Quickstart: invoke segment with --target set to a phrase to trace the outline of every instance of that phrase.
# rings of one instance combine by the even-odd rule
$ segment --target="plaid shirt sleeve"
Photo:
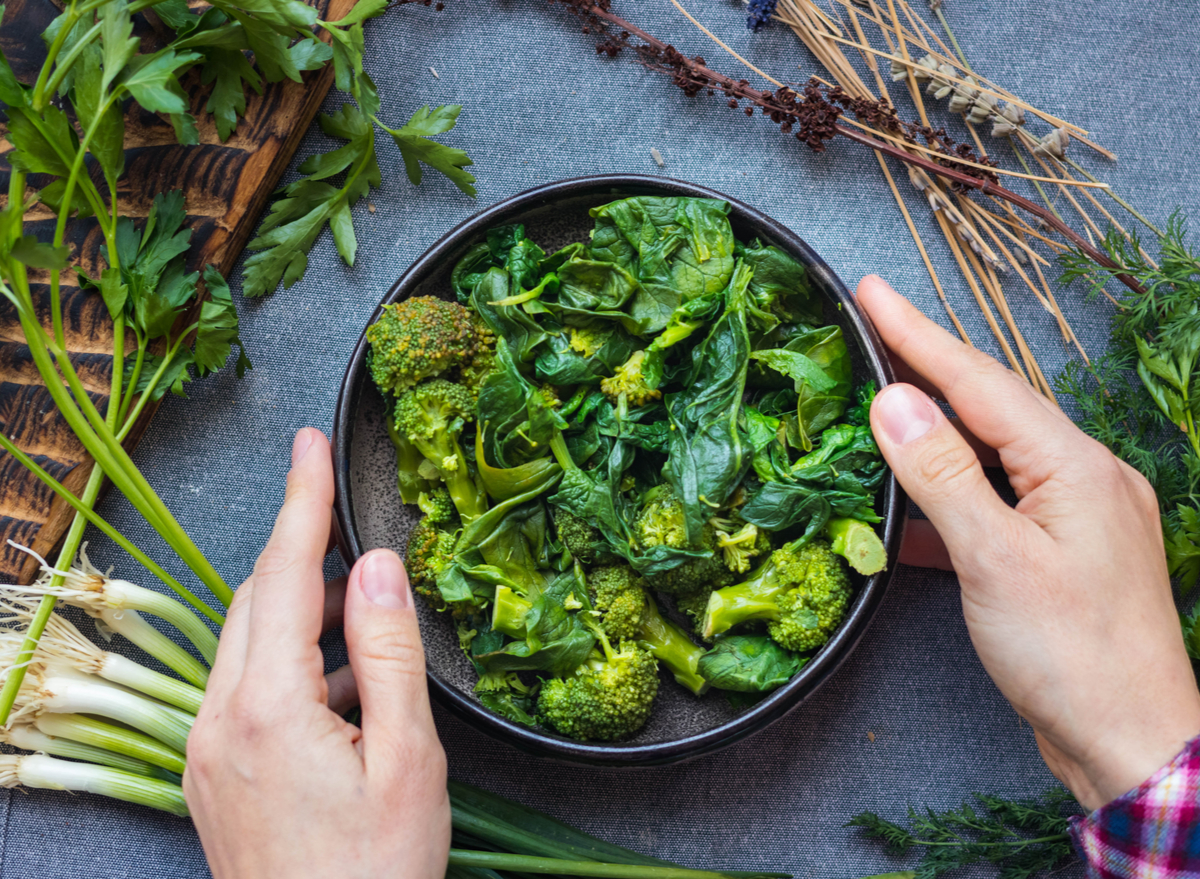
[[[1200,736],[1191,740],[1175,758],[1140,786],[1086,816],[1072,817],[1070,832],[1075,845],[1086,861],[1088,879],[1200,879]]]

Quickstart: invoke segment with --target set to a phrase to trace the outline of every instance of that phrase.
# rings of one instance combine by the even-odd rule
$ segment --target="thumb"
[[[991,486],[974,451],[929,396],[913,386],[901,383],[887,386],[875,397],[870,412],[872,430],[884,457],[904,489],[934,525],[944,541],[951,559],[964,560],[982,535],[991,533],[1008,518],[1023,519],[1006,505]]]
[[[420,733],[435,735],[425,676],[425,662],[409,579],[400,558],[392,550],[376,549],[361,557],[348,577],[344,629],[350,663],[362,707],[363,754],[367,769],[385,773],[401,764],[400,756]]]

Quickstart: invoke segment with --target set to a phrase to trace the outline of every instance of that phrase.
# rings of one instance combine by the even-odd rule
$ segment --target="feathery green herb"
[[[990,864],[998,868],[1000,879],[1026,879],[1062,866],[1074,856],[1068,833],[1068,817],[1078,812],[1078,805],[1070,794],[1061,789],[1054,789],[1033,800],[1011,800],[991,795],[975,794],[980,809],[969,803],[944,812],[909,808],[907,826],[887,820],[872,812],[864,812],[849,820],[847,826],[860,828],[867,837],[879,840],[895,853],[902,854],[915,849],[922,851],[922,859],[915,872],[916,879],[930,879],[957,868],[977,864]]]
[[[1094,297],[1117,272],[1130,275],[1146,289],[1145,296],[1124,291],[1112,320],[1110,348],[1104,357],[1090,366],[1070,363],[1059,379],[1057,389],[1075,400],[1081,411],[1080,426],[1148,478],[1158,496],[1170,573],[1187,596],[1200,579],[1200,438],[1197,434],[1200,406],[1200,255],[1188,246],[1185,219],[1176,213],[1158,242],[1159,258],[1153,261],[1135,235],[1131,241],[1114,230],[1107,235],[1103,247],[1118,268],[1104,270],[1078,252],[1064,255],[1064,281],[1086,280]],[[1185,639],[1192,658],[1200,658],[1200,617],[1194,613],[1183,620]]]

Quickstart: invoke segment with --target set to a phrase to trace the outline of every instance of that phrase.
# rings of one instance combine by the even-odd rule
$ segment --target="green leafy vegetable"
[[[700,658],[698,671],[715,688],[738,692],[769,692],[788,682],[807,662],[807,658],[790,652],[765,635],[729,635],[718,639],[714,647]]]
[[[567,736],[605,741],[635,735],[650,715],[660,667],[696,697],[715,685],[739,699],[739,706],[791,679],[840,626],[854,591],[847,561],[872,574],[887,560],[872,525],[885,466],[866,424],[873,388],[869,382],[852,394],[849,354],[840,327],[805,324],[820,311],[801,264],[767,244],[736,250],[726,204],[700,199],[635,197],[594,208],[592,238],[547,254],[520,223],[494,227],[463,252],[449,273],[451,301],[424,295],[390,306],[368,331],[370,372],[393,412],[401,499],[417,501],[425,515],[409,541],[416,588],[434,608],[447,611],[479,676],[475,691],[482,704],[514,723],[543,725]],[[723,638],[707,652],[677,623],[676,611],[692,620],[694,632]],[[437,519],[431,491],[461,513],[461,529]],[[745,631],[763,621],[768,635]]]

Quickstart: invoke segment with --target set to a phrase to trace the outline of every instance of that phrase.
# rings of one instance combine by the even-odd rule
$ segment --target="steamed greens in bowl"
[[[397,455],[399,493],[424,514],[408,539],[407,563],[413,587],[457,629],[460,644],[478,673],[475,695],[491,710],[520,723],[545,726],[573,739],[611,741],[630,737],[650,718],[662,668],[698,697],[715,687],[743,705],[786,683],[839,627],[854,591],[852,570],[872,575],[887,563],[874,507],[885,469],[867,423],[873,384],[854,385],[850,354],[840,326],[823,323],[824,305],[799,262],[773,245],[734,239],[725,202],[713,199],[638,196],[595,207],[592,237],[548,255],[518,224],[495,227],[453,267],[448,299],[420,295],[388,306],[367,332],[370,375],[388,402],[387,424]]]

